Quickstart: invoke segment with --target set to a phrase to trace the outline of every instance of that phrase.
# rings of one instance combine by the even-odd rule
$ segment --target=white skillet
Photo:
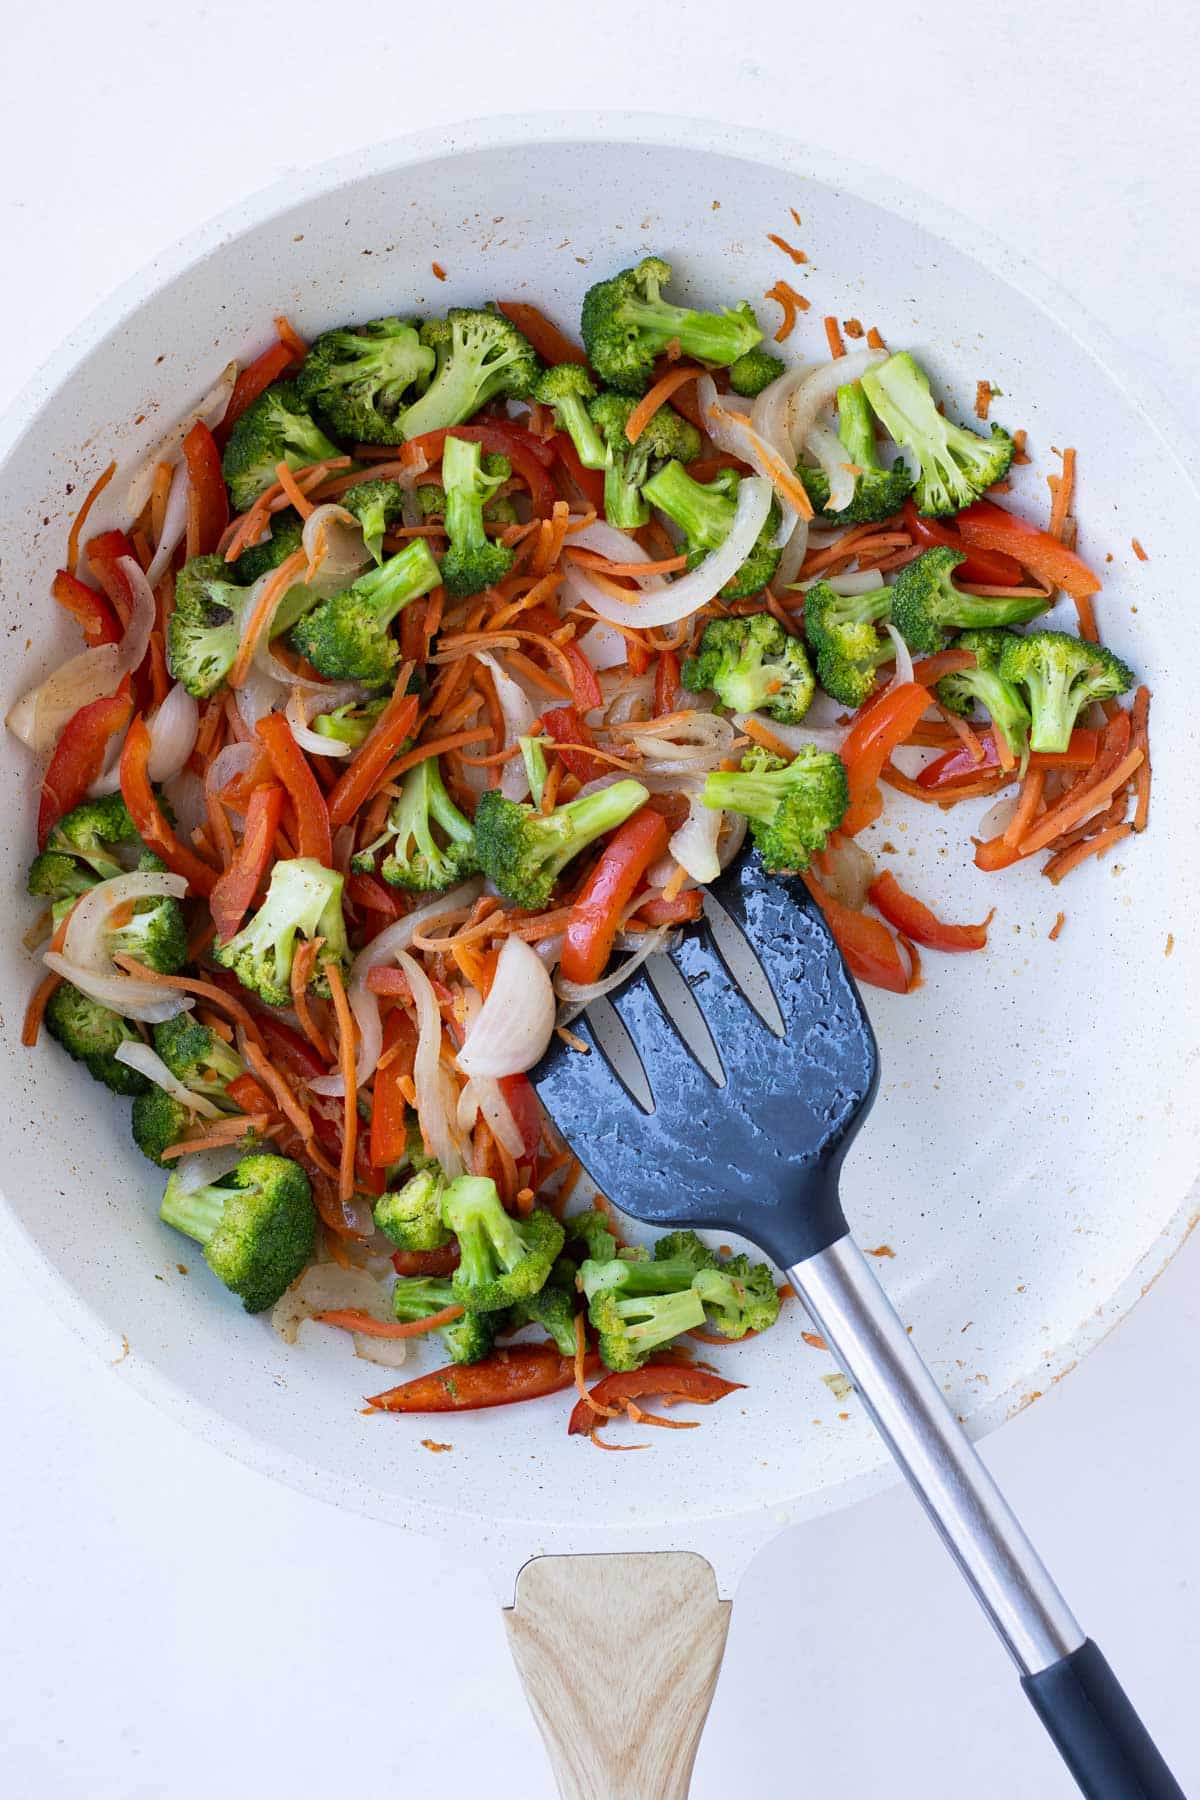
[[[588,283],[653,249],[674,261],[682,290],[704,301],[761,296],[782,274],[812,299],[788,349],[822,356],[822,314],[879,325],[890,344],[916,349],[964,417],[982,377],[1000,390],[993,416],[1028,431],[1033,468],[1019,472],[1017,504],[1042,517],[1053,444],[1080,447],[1080,549],[1107,577],[1098,609],[1104,636],[1156,690],[1154,826],[1056,891],[1030,869],[987,879],[970,866],[968,834],[978,804],[946,815],[890,799],[884,836],[911,853],[914,886],[956,918],[999,908],[988,953],[959,961],[928,957],[926,987],[909,999],[868,992],[885,1068],[882,1094],[845,1171],[844,1202],[862,1244],[891,1246],[883,1280],[972,1433],[990,1431],[1066,1374],[1151,1284],[1192,1223],[1187,1196],[1199,1162],[1196,890],[1200,873],[1195,709],[1168,677],[1173,642],[1191,610],[1200,503],[1158,425],[1076,304],[976,230],[936,206],[822,152],[728,126],[651,118],[542,115],[422,134],[289,179],[196,233],[114,295],[29,385],[0,432],[0,617],[5,631],[4,704],[76,644],[47,595],[80,494],[114,454],[121,468],[93,524],[116,523],[126,475],[229,360],[262,348],[280,309],[307,335],[350,318],[528,297],[571,328]],[[890,1463],[863,1416],[821,1384],[830,1359],[802,1345],[798,1310],[765,1340],[719,1354],[750,1388],[649,1454],[606,1457],[565,1436],[565,1401],[428,1422],[361,1416],[360,1398],[390,1378],[351,1357],[341,1336],[309,1326],[291,1351],[200,1272],[177,1275],[178,1241],[156,1221],[157,1183],[129,1145],[127,1107],[87,1082],[51,1046],[31,1057],[17,1041],[33,968],[19,938],[29,919],[22,904],[7,907],[0,976],[6,1060],[5,1239],[35,1272],[55,1308],[109,1359],[129,1340],[120,1375],[231,1455],[334,1503],[453,1540],[489,1571],[506,1606],[523,1563],[548,1553],[694,1551],[710,1561],[726,1597],[754,1552],[783,1526],[859,1497],[890,1478]],[[567,1793],[682,1793],[719,1660],[726,1620],[692,1563],[662,1558],[638,1571],[649,1620],[648,1667],[671,1672],[678,1703],[622,1774],[599,1774],[605,1752],[588,1725],[590,1654],[605,1651],[586,1626],[610,1564],[548,1565],[537,1579],[575,1612],[573,1752],[552,1720],[562,1700],[527,1648],[520,1659],[544,1725],[559,1734],[559,1777]],[[16,895],[32,845],[35,774],[22,748],[6,738],[0,852]],[[639,1712],[638,1672],[607,1666],[605,1703]],[[808,255],[795,267],[767,238],[778,232]],[[419,1445],[431,1426],[454,1452],[433,1456]],[[527,1575],[519,1615],[541,1616]],[[1046,936],[1060,906],[1068,919],[1057,943]]]

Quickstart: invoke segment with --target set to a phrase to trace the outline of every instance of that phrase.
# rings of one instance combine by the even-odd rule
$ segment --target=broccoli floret
[[[755,347],[742,354],[729,367],[728,374],[730,385],[734,392],[744,397],[755,398],[784,372],[785,364],[781,359],[760,347]]]
[[[317,714],[311,722],[311,728],[321,735],[357,748],[364,742],[388,702],[388,695],[381,695],[369,701],[349,702],[330,713]]]
[[[527,1324],[539,1325],[551,1337],[562,1355],[573,1356],[575,1349],[574,1265],[566,1265],[561,1258],[554,1266],[546,1283],[538,1292],[513,1307],[508,1322],[509,1328],[515,1330]],[[569,1285],[565,1286],[556,1278],[560,1270],[571,1272]]]
[[[373,871],[377,854],[384,845],[389,846],[380,871],[386,883],[420,892],[441,892],[477,870],[474,828],[454,804],[444,786],[437,757],[430,757],[408,770],[399,796],[392,804],[382,836],[352,858],[352,866],[357,873]],[[433,829],[436,824],[445,840],[441,842]]]
[[[490,1353],[496,1337],[496,1322],[493,1315],[487,1312],[467,1311],[459,1318],[436,1329],[454,1363],[464,1364],[479,1361]],[[451,1281],[436,1278],[415,1277],[398,1279],[393,1290],[393,1307],[396,1319],[401,1322],[418,1321],[457,1303]]]
[[[439,569],[424,539],[417,538],[379,567],[366,571],[348,588],[324,600],[295,625],[290,636],[294,646],[322,674],[333,679],[361,681],[373,686],[387,682],[399,658],[398,643],[388,634],[391,623],[401,610],[440,582]]]
[[[588,411],[587,403],[596,397],[596,387],[586,369],[580,364],[563,363],[544,371],[533,389],[533,398],[553,409],[556,425],[570,437],[580,461],[585,468],[600,470],[605,467],[606,455],[605,446]]]
[[[213,554],[190,558],[177,575],[174,606],[167,628],[166,654],[170,673],[195,698],[207,698],[223,683],[237,655],[240,639],[240,616],[247,592],[221,556]]]
[[[590,1209],[564,1219],[565,1232],[569,1245],[582,1245],[586,1258],[595,1262],[609,1261],[617,1254],[617,1243],[606,1215],[598,1209]]]
[[[128,923],[106,933],[110,952],[128,954],[156,972],[169,975],[178,973],[186,963],[188,935],[185,917],[179,900],[171,896],[139,900]]]
[[[1013,633],[1001,652],[999,676],[1023,689],[1028,699],[1032,717],[1030,745],[1035,752],[1061,753],[1067,749],[1079,714],[1088,704],[1125,694],[1136,679],[1130,668],[1110,651],[1066,633],[1042,629],[1022,637]]]
[[[441,562],[441,578],[449,594],[459,598],[468,597],[502,580],[512,565],[515,552],[488,538],[484,528],[484,506],[503,478],[486,477],[481,468],[481,445],[448,435],[444,441],[442,468],[446,529],[450,540]]]
[[[540,371],[540,363],[531,345],[513,323],[500,313],[458,308],[449,310],[445,321],[430,321],[421,327],[421,341],[435,352],[438,360],[435,374],[426,392],[409,407],[402,420],[405,438],[414,438],[436,429],[463,424],[490,400],[498,397],[527,398]]]
[[[674,1258],[631,1260],[621,1257],[598,1263],[585,1260],[578,1277],[589,1306],[589,1317],[598,1334],[601,1358],[613,1370],[629,1370],[641,1366],[655,1349],[679,1334],[704,1325],[704,1308],[692,1285],[698,1271],[690,1254]]]
[[[307,1174],[299,1164],[276,1154],[256,1153],[244,1157],[224,1182],[181,1194],[177,1175],[170,1178],[159,1210],[162,1221],[201,1243],[207,1264],[228,1289],[241,1299],[248,1314],[268,1309],[300,1274],[312,1255],[316,1236],[316,1215]]]
[[[495,788],[481,794],[475,818],[476,850],[480,868],[505,898],[524,909],[537,910],[546,905],[558,876],[568,862],[602,834],[614,829],[646,802],[648,791],[631,778],[558,807],[546,816],[527,804],[508,800]]]
[[[948,644],[954,631],[965,628],[994,628],[1025,622],[1043,613],[1051,602],[1051,596],[1004,597],[971,595],[956,587],[952,579],[954,569],[965,560],[965,554],[947,546],[936,546],[901,568],[892,589],[892,619],[911,648],[923,653],[936,653]]]
[[[1023,759],[1028,752],[1030,716],[1019,688],[999,674],[999,664],[1005,645],[1017,635],[999,628],[965,631],[956,642],[955,648],[972,652],[976,658],[976,667],[945,676],[936,685],[936,693],[942,705],[959,716],[968,716],[977,703],[987,712],[995,730],[1001,734],[1013,756]]]
[[[277,482],[276,467],[282,460],[293,470],[340,454],[338,449],[313,421],[294,382],[279,382],[269,387],[240,416],[232,428],[222,459],[222,469],[234,509],[240,513],[246,511],[260,494]]]
[[[444,518],[446,502],[445,489],[439,481],[424,482],[414,490],[423,520],[437,520]],[[520,515],[511,495],[498,493],[484,502],[483,517],[486,523],[504,525],[519,522]],[[496,453],[484,453],[481,460],[482,475],[497,484],[502,484],[510,480],[512,472],[511,461],[506,457]]]
[[[33,860],[27,882],[29,894],[67,904],[99,882],[122,874],[131,865],[133,848],[142,843],[120,793],[85,801],[59,819],[49,832],[44,850]]]
[[[813,504],[821,516],[837,523],[856,524],[885,519],[897,511],[914,488],[914,479],[903,459],[897,458],[890,469],[885,468],[878,455],[871,412],[860,382],[838,388],[838,436],[845,450],[847,462],[857,469],[853,495],[848,505],[837,512],[828,512],[829,480],[823,469],[801,466],[798,472]]]
[[[185,1104],[152,1083],[147,1091],[134,1098],[131,1114],[132,1138],[143,1155],[160,1167],[173,1168],[173,1162],[164,1161],[162,1151],[185,1138],[195,1116]]]
[[[724,542],[733,524],[740,477],[732,470],[721,470],[709,485],[695,482],[677,461],[668,462],[642,485],[643,499],[666,513],[683,532],[687,545],[689,567],[695,567]],[[748,557],[721,590],[722,598],[732,601],[757,594],[774,579],[783,552],[771,545],[780,523],[779,505],[773,499],[764,525]]]
[[[240,1054],[213,1031],[185,1013],[153,1027],[154,1048],[171,1073],[193,1091],[215,1098],[223,1097],[229,1083],[246,1072],[246,1065]]]
[[[461,1261],[453,1277],[454,1298],[471,1311],[494,1312],[527,1300],[542,1288],[565,1239],[562,1225],[547,1212],[536,1209],[521,1221],[505,1213],[493,1180],[465,1175],[451,1182],[442,1196],[442,1220],[457,1237]]]
[[[36,856],[28,871],[27,890],[30,895],[57,903],[70,902],[93,886],[101,879],[90,866],[72,856],[56,852],[44,851]]]
[[[72,1058],[83,1063],[93,1077],[117,1093],[132,1096],[145,1094],[151,1085],[140,1072],[116,1060],[115,1052],[123,1042],[140,1042],[138,1035],[120,1015],[99,1003],[67,981],[55,988],[46,1005],[43,1019],[47,1029]]]
[[[768,871],[805,870],[813,856],[822,852],[831,833],[839,827],[848,805],[849,797],[845,767],[838,756],[806,744],[790,763],[756,745],[745,754],[739,771],[713,771],[707,776],[701,797],[705,805],[741,813],[749,818],[752,838]]]
[[[232,565],[225,565],[226,572],[235,571],[237,581],[248,586],[278,566],[302,547],[303,522],[295,512],[290,508],[272,516],[269,535],[261,542],[243,550]]]
[[[716,1261],[713,1253],[698,1235],[689,1228],[664,1234],[656,1242],[654,1248],[654,1261],[668,1263],[675,1267],[690,1267],[694,1272],[713,1267]]]
[[[928,516],[952,514],[967,506],[1008,471],[1016,448],[1010,435],[996,423],[987,439],[946,419],[937,410],[930,391],[928,377],[908,351],[893,356],[861,377],[870,405],[895,443],[914,452],[921,468],[915,487],[916,508]]]
[[[427,1251],[439,1248],[450,1242],[451,1233],[442,1224],[440,1208],[445,1182],[440,1166],[435,1162],[432,1167],[417,1172],[398,1190],[386,1193],[376,1202],[374,1210],[375,1225],[399,1248],[406,1251]]]
[[[801,640],[788,635],[769,612],[742,618],[716,619],[706,626],[695,656],[685,659],[681,673],[683,686],[690,692],[714,691],[721,702],[738,712],[766,711],[770,717],[781,723],[798,723],[809,709],[816,683]]]
[[[273,868],[265,901],[244,927],[226,943],[216,945],[212,954],[221,965],[232,970],[243,985],[259,994],[269,1005],[290,1006],[292,1002],[290,977],[297,936],[325,940],[317,960],[315,985],[320,992],[319,969],[332,959],[347,968],[350,958],[342,910],[343,876],[310,857],[277,861]]]
[[[397,445],[406,436],[403,423],[407,397],[424,388],[435,368],[435,351],[422,342],[416,325],[388,316],[351,328],[337,328],[321,334],[314,342],[295,382],[300,398],[315,410],[334,433],[353,442]]]
[[[673,305],[661,299],[661,289],[672,277],[671,265],[651,255],[632,268],[590,288],[584,298],[581,322],[582,336],[591,366],[602,380],[625,393],[640,394],[648,384],[656,357],[677,340],[682,354],[712,365],[730,365],[761,341],[762,334],[748,301],[716,314]]]
[[[378,479],[359,483],[343,492],[337,503],[354,516],[361,526],[366,548],[377,565],[383,562],[383,538],[392,525],[402,523],[405,494],[405,489],[396,480]]]
[[[774,1324],[780,1311],[780,1302],[771,1268],[763,1262],[753,1263],[743,1253],[697,1274],[693,1285],[707,1312],[709,1321],[720,1335],[733,1339],[743,1338],[749,1330],[760,1334]]]
[[[630,443],[625,429],[636,402],[619,393],[601,393],[589,405],[588,411],[606,447],[605,460],[604,504],[606,520],[622,529],[632,529],[649,522],[648,503],[641,490],[651,473],[671,458],[682,464],[697,459],[701,446],[700,432],[671,407],[664,404],[644,427],[635,444]],[[727,523],[721,535],[727,534]]]
[[[816,659],[817,678],[825,691],[843,704],[857,709],[874,689],[876,668],[895,654],[890,639],[880,636],[875,627],[889,618],[892,594],[886,585],[861,595],[839,595],[828,582],[819,582],[806,592],[804,615],[805,632]]]

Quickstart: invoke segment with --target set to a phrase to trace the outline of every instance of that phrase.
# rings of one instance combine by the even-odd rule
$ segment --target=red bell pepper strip
[[[239,373],[222,419],[214,434],[217,444],[223,447],[235,422],[267,388],[280,378],[286,369],[299,359],[293,348],[282,342],[276,342]]]
[[[864,828],[878,812],[871,812],[870,795],[893,751],[906,740],[930,704],[929,692],[921,683],[912,682],[888,691],[859,715],[841,746],[840,754],[846,769],[850,793],[849,807],[840,828],[844,834],[851,835]]]
[[[159,855],[170,870],[183,876],[196,894],[208,897],[216,884],[218,872],[179,841],[162,811],[149,779],[148,767],[151,744],[150,733],[141,713],[134,717],[127,733],[120,763],[121,792],[134,824],[148,847]]]
[[[933,791],[952,790],[956,785],[975,780],[979,775],[1000,766],[994,731],[990,729],[979,734],[979,740],[984,750],[984,760],[979,763],[974,762],[965,746],[955,748],[938,757],[921,770],[916,779],[919,786]],[[1072,734],[1068,749],[1060,753],[1031,753],[1028,766],[1036,768],[1082,769],[1091,767],[1097,758],[1099,733],[1089,728],[1077,728]]]
[[[121,559],[128,557],[138,560],[132,543],[124,532],[114,529],[102,533],[90,540],[85,548],[86,561],[113,607],[123,628],[128,622],[133,606],[133,596],[127,576],[119,566]]]
[[[650,1362],[639,1369],[606,1375],[590,1391],[591,1398],[601,1406],[623,1409],[627,1401],[653,1396],[690,1400],[696,1403],[711,1404],[746,1385],[729,1381],[696,1366],[682,1363]],[[582,1397],[571,1411],[567,1434],[586,1434],[604,1419]]]
[[[581,461],[570,437],[564,432],[557,432],[551,440],[560,462],[591,508],[599,515],[603,516],[604,476],[602,471],[586,468]]]
[[[209,903],[219,942],[225,944],[238,930],[246,913],[263,884],[273,855],[284,804],[284,789],[276,782],[253,789],[247,808],[244,833],[230,866],[214,884]]]
[[[858,980],[897,993],[908,992],[910,978],[895,940],[885,924],[869,915],[847,907],[833,897],[810,874],[802,877],[825,916],[831,931],[852,973]]]
[[[553,448],[522,427],[489,423],[437,429],[412,439],[406,447],[411,455],[420,450],[431,465],[439,459],[446,435],[480,443],[487,452],[508,456],[515,473],[528,487],[534,514],[542,518],[549,518],[559,497],[548,472],[555,455]]]
[[[571,667],[574,706],[581,715],[603,704],[602,696],[595,671],[586,656],[576,643],[567,642],[560,647]]]
[[[659,896],[648,900],[639,908],[636,917],[651,926],[692,921],[698,918],[702,911],[703,896],[701,888],[693,888],[680,893],[675,899],[667,900]]]
[[[396,691],[369,734],[327,797],[328,823],[333,830],[349,822],[374,790],[416,722],[418,707],[417,697]]]
[[[987,927],[992,915],[978,925],[949,925],[938,919],[930,908],[903,890],[892,873],[885,870],[868,889],[871,902],[889,923],[905,937],[930,948],[946,952],[962,952],[984,949],[987,943]]]
[[[1047,531],[1032,525],[991,502],[980,500],[956,515],[955,524],[964,541],[974,549],[1000,551],[1011,555],[1032,573],[1076,599],[1086,598],[1100,589],[1101,581],[1079,556]]]
[[[55,823],[84,799],[88,789],[102,771],[110,739],[128,726],[134,708],[129,676],[124,677],[114,694],[93,701],[78,710],[65,724],[42,780],[36,828],[38,848],[42,850]]]
[[[566,927],[561,962],[563,977],[579,984],[599,980],[608,961],[624,909],[636,892],[648,867],[666,852],[670,832],[662,815],[643,806],[614,833],[571,908]]]
[[[571,746],[586,745],[593,743],[592,735],[574,706],[562,706],[543,712],[542,719],[544,729],[557,745]],[[583,750],[567,747],[557,751],[567,770],[584,785],[610,772],[611,765]]]
[[[515,1074],[499,1078],[499,1086],[522,1140],[522,1153],[525,1158],[532,1158],[538,1151],[542,1134],[542,1115],[535,1091],[525,1074]]]
[[[373,1168],[384,1168],[401,1160],[407,1146],[407,1104],[400,1083],[412,1075],[417,1043],[416,1031],[407,1011],[396,1007],[389,1014],[384,1026],[382,1067],[377,1069],[374,1080],[369,1150],[369,1162]]]
[[[497,302],[499,310],[522,332],[539,356],[550,365],[567,362],[587,367],[587,357],[582,347],[569,338],[535,306],[529,303],[510,301]]]
[[[103,644],[118,642],[123,634],[123,627],[107,598],[66,570],[58,570],[55,575],[51,590],[54,599],[78,621],[88,647],[96,647]]]
[[[260,719],[256,727],[256,732],[270,759],[275,774],[288,793],[296,813],[299,852],[301,857],[314,858],[328,868],[333,866],[332,836],[326,799],[307,759],[297,743],[284,714],[272,712]]]
[[[659,653],[655,674],[653,705],[654,716],[662,717],[676,710],[678,706],[681,681],[680,662],[674,651],[666,650]]]
[[[553,1345],[518,1344],[471,1365],[453,1365],[422,1375],[367,1399],[369,1411],[432,1413],[484,1409],[538,1398],[570,1388],[574,1379],[574,1360],[562,1356]],[[599,1365],[597,1356],[589,1359],[593,1371]]]
[[[376,916],[385,924],[394,922],[403,916],[404,908],[395,890],[388,887],[375,877],[367,874],[351,874],[345,884],[345,896],[348,902],[359,910]]]
[[[212,432],[202,420],[197,420],[184,438],[182,446],[189,476],[188,513],[190,537],[194,537],[197,555],[213,553],[229,521],[229,501],[221,467],[221,455]]]
[[[951,521],[923,517],[909,498],[904,505],[903,512],[905,524],[914,543],[924,548],[948,546],[964,554],[966,560],[956,568],[955,573],[960,581],[990,586],[1019,585],[1022,579],[1021,564],[1013,557],[998,551],[969,548]]]
[[[394,1251],[391,1259],[397,1274],[404,1277],[413,1276],[444,1277],[450,1275],[459,1264],[460,1255],[457,1243],[453,1243],[431,1251]]]
[[[238,1109],[247,1114],[276,1111],[275,1100],[251,1074],[245,1072],[226,1085],[225,1093]]]

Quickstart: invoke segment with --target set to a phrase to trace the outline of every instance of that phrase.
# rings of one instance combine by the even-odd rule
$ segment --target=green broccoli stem
[[[607,522],[622,530],[633,530],[649,522],[650,512],[640,487],[633,474],[632,458],[608,450],[604,465],[604,509]]]
[[[425,539],[418,538],[380,566],[361,575],[353,584],[354,595],[365,603],[382,629],[386,629],[405,607],[437,584],[438,570]]]
[[[642,492],[645,499],[668,516],[683,532],[690,546],[713,550],[724,542],[732,526],[736,510],[736,501],[714,487],[696,482],[679,461],[672,460],[659,469],[644,485]]]
[[[473,826],[452,801],[441,774],[439,757],[425,758],[427,803],[429,815],[453,842],[460,844],[471,844],[474,838]]]
[[[483,475],[480,444],[448,435],[443,446],[442,472],[445,494],[445,525],[451,541],[459,551],[477,549],[486,542],[483,515],[484,503],[501,483]]]
[[[231,1192],[215,1186],[203,1186],[185,1194],[180,1191],[177,1176],[169,1179],[160,1209],[161,1220],[204,1246],[208,1244],[220,1225]]]
[[[855,382],[840,386],[837,391],[838,435],[852,463],[862,471],[884,472],[878,453],[871,410],[861,383]]]
[[[443,1217],[457,1236],[460,1253],[460,1269],[463,1279],[472,1285],[483,1285],[493,1277],[493,1258],[510,1274],[527,1254],[515,1221],[504,1211],[494,1183],[489,1178],[462,1176],[455,1180],[443,1201]]]
[[[1013,755],[1023,756],[1028,746],[1029,715],[1013,686],[994,671],[981,668],[964,672],[962,687],[972,692],[991,718],[994,728],[1001,733]]]
[[[554,401],[552,407],[558,426],[568,434],[583,467],[594,470],[603,470],[606,466],[606,448],[588,412],[585,399],[579,394],[563,395]]]
[[[548,776],[548,766],[542,739],[530,736],[521,736],[518,740],[529,786],[532,804],[540,809],[544,789]]]
[[[768,824],[774,817],[786,788],[778,779],[779,771],[714,770],[707,775],[702,793],[703,804],[709,808],[733,811]]]
[[[630,294],[623,299],[620,309],[623,323],[633,325],[656,341],[660,349],[677,339],[684,355],[715,364],[727,365],[735,361],[745,348],[746,323],[744,319],[696,311],[663,301],[640,298]]]
[[[549,838],[550,858],[556,872],[596,838],[621,824],[647,800],[649,791],[639,782],[627,778],[594,793],[568,802],[537,823],[555,827],[555,837]]]
[[[615,1308],[626,1324],[628,1334],[640,1355],[646,1355],[671,1339],[704,1324],[703,1304],[689,1282],[687,1287],[668,1293],[636,1298],[619,1296]]]

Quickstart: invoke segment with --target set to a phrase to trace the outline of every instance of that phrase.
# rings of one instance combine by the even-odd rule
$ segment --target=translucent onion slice
[[[723,814],[720,810],[704,806],[697,792],[691,798],[688,817],[670,838],[668,848],[672,859],[681,866],[696,884],[704,884],[715,880],[721,869],[717,848]]]
[[[559,975],[556,982],[557,991],[563,1000],[577,1010],[618,987],[633,974],[648,957],[660,949],[675,928],[669,924],[639,934],[637,946],[619,967],[594,983],[580,984],[572,982]]]
[[[306,584],[315,595],[323,597],[341,591],[374,560],[365,544],[360,523],[343,505],[327,503],[315,507],[304,523],[301,544],[308,560]]]
[[[288,725],[298,746],[308,754],[337,759],[347,758],[351,754],[352,746],[338,739],[323,735],[310,729],[307,722],[305,701],[301,691],[297,688],[292,690],[284,710]],[[318,701],[317,710],[329,710],[322,702]]]
[[[849,465],[848,454],[837,433],[828,422],[819,417],[810,424],[806,440],[806,447],[815,457],[829,484],[829,494],[825,510],[830,513],[840,513],[850,504],[854,496],[856,478]]]
[[[794,454],[810,444],[810,432],[823,409],[834,401],[839,387],[858,381],[868,370],[887,360],[889,353],[883,350],[865,349],[833,360],[809,372],[804,380],[797,384],[790,398],[787,416],[788,440]]]
[[[718,447],[746,462],[773,487],[781,507],[782,519],[775,541],[779,544],[786,542],[797,517],[807,517],[812,507],[794,467],[794,457],[788,442],[772,443],[755,431],[749,418],[727,407],[727,397],[718,396],[714,381],[706,374],[696,385],[702,417],[709,435]]]
[[[528,735],[537,716],[537,711],[523,688],[500,664],[493,655],[485,651],[475,651],[475,660],[486,666],[492,676],[505,727],[504,749],[515,746],[520,737]],[[528,776],[523,757],[515,756],[501,766],[500,791],[505,798],[517,801],[527,798],[530,792]]]
[[[159,785],[173,778],[185,765],[195,744],[199,723],[199,712],[196,700],[180,683],[175,683],[149,722],[151,744],[147,771],[151,781]]]
[[[166,503],[161,536],[146,572],[148,582],[154,587],[169,568],[173,554],[185,535],[187,520],[187,503],[189,488],[189,477],[186,461],[182,457],[175,463]]]
[[[107,921],[114,907],[148,897],[183,896],[187,886],[185,878],[167,872],[137,871],[100,882],[77,902],[71,914],[61,954],[47,951],[42,959],[46,965],[102,1004],[128,1017],[149,1023],[161,1022],[191,1008],[194,1001],[174,988],[133,977],[118,970],[112,961],[107,945]]]
[[[101,1004],[126,1017],[150,1024],[161,1023],[193,1008],[194,1002],[190,996],[116,972],[106,975],[81,965],[58,953],[46,952],[43,957],[45,965]]]
[[[224,368],[215,382],[196,405],[183,415],[155,444],[131,479],[126,494],[126,511],[131,518],[138,517],[151,497],[157,469],[162,462],[175,463],[187,434],[198,420],[213,428],[223,419],[237,379],[238,365],[232,360]]]
[[[803,723],[796,725],[781,724],[762,715],[742,713],[735,715],[735,723],[743,730],[748,719],[760,722],[768,728],[772,735],[794,752],[810,745],[822,750],[837,752],[846,735],[846,727],[810,725]]]
[[[498,1142],[515,1158],[523,1154],[524,1144],[510,1109],[505,1101],[497,1079],[479,1076],[469,1079],[460,1094],[457,1109],[457,1122],[460,1132],[466,1134],[473,1130],[477,1117],[481,1113]]]
[[[118,1046],[114,1054],[117,1061],[136,1070],[195,1115],[208,1119],[223,1117],[221,1108],[209,1097],[192,1091],[174,1075],[155,1050],[149,1045],[142,1042],[127,1041]]]
[[[406,951],[401,951],[396,960],[408,979],[417,1014],[418,1039],[413,1068],[413,1078],[417,1101],[417,1112],[422,1134],[432,1154],[451,1179],[464,1172],[464,1162],[451,1122],[457,1099],[451,1078],[441,1061],[442,1035],[441,1014],[432,986],[422,966]]]
[[[898,629],[888,621],[884,627],[892,642],[895,652],[895,673],[889,687],[896,687],[913,683],[913,662],[908,646]]]
[[[245,1141],[184,1154],[173,1164],[178,1189],[185,1195],[195,1192],[198,1188],[213,1184],[232,1171],[246,1153]]]
[[[508,936],[501,949],[492,986],[469,1030],[458,1056],[459,1068],[469,1076],[500,1077],[523,1072],[534,1066],[549,1045],[555,1022],[555,999],[549,975],[535,950],[520,937]]]
[[[124,675],[139,667],[145,655],[155,617],[155,598],[143,572],[134,559],[125,557],[118,564],[129,581],[132,594],[132,612],[121,641],[88,649],[74,656],[16,701],[6,718],[8,728],[36,754],[45,755],[54,747],[65,724],[83,705],[114,692]]]

